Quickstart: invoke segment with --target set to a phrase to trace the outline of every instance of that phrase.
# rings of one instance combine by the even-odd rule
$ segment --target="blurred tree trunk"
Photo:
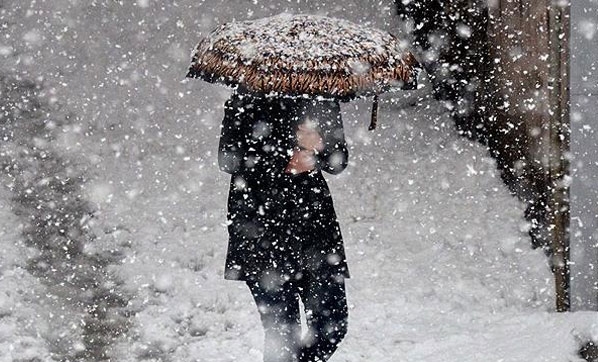
[[[510,189],[527,204],[526,217],[530,224],[530,233],[534,247],[543,247],[552,257],[551,261],[557,286],[557,310],[569,310],[568,231],[569,223],[568,172],[569,128],[569,88],[568,73],[569,5],[567,1],[542,0],[531,2],[524,0],[397,0],[397,10],[413,37],[413,41],[432,80],[436,97],[447,102],[459,130],[465,135],[486,144],[497,161],[503,179]]]
[[[487,28],[488,18],[484,0],[453,0],[449,1],[429,0],[401,1],[397,1],[398,12],[413,37],[413,44],[420,50],[421,60],[431,79],[436,97],[445,101],[453,116],[460,131],[472,138],[483,139],[487,132],[483,121],[488,115],[488,107],[483,105],[488,102],[491,91],[488,87],[492,69],[488,44]]]

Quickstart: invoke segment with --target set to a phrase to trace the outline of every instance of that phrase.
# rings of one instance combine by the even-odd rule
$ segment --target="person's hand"
[[[303,172],[310,171],[314,169],[316,160],[315,159],[314,152],[309,150],[302,150],[297,147],[294,151],[292,156],[284,171],[287,173],[298,174]]]
[[[315,123],[308,120],[298,126],[297,133],[297,146],[301,149],[312,151],[321,151],[324,147],[322,138],[315,128]]]

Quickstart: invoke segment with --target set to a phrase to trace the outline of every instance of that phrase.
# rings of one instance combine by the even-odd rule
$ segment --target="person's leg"
[[[297,352],[301,335],[299,306],[297,290],[292,283],[288,282],[278,287],[264,286],[257,282],[248,282],[247,283],[256,302],[264,330],[264,362],[293,362],[297,361]]]
[[[323,362],[328,360],[335,351],[347,332],[348,316],[344,278],[340,276],[319,276],[306,273],[299,286],[300,295],[304,304],[308,328],[308,332],[299,354],[299,362]]]

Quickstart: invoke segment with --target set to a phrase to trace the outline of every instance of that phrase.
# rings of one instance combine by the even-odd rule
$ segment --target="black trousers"
[[[313,272],[305,271],[300,278],[287,281],[281,285],[269,283],[262,278],[262,281],[247,281],[259,311],[265,334],[264,357],[264,362],[322,362],[327,361],[337,348],[347,331],[348,312],[346,298],[344,276],[320,275]],[[299,300],[304,304],[308,330],[306,335],[302,340],[301,335]]]

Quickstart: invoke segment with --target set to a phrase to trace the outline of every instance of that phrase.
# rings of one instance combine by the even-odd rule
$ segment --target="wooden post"
[[[550,181],[550,194],[549,203],[552,246],[553,268],[555,278],[557,311],[566,311],[570,310],[569,229],[570,218],[568,173],[569,165],[568,156],[570,145],[570,131],[569,108],[570,95],[569,78],[569,45],[570,31],[569,27],[570,9],[570,3],[557,2],[553,0],[549,7],[550,51],[551,64],[549,77],[552,84],[549,88],[551,109],[549,169]]]

